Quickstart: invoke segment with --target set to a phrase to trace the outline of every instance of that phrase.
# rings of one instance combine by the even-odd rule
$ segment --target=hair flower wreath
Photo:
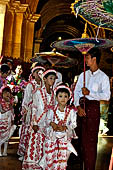
[[[56,92],[60,89],[67,89],[69,91],[70,97],[69,98],[73,97],[72,96],[72,92],[70,88],[64,85],[61,85],[57,86],[54,90],[55,96],[56,94]]]

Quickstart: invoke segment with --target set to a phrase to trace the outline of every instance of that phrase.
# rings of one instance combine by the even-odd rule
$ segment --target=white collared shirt
[[[85,87],[90,91],[89,95],[86,95],[85,97],[90,100],[96,100],[98,101],[103,100],[107,100],[107,102],[110,98],[110,93],[111,95],[110,88],[110,83],[109,78],[104,72],[99,69],[98,70],[92,73],[90,70],[87,70],[85,73]],[[83,97],[82,91],[83,85],[83,79],[84,73],[81,73],[77,82],[74,92],[74,102],[75,106],[79,106],[79,100],[82,96]]]

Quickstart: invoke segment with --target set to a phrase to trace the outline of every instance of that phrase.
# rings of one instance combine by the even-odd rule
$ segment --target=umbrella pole
[[[84,56],[84,74],[83,83],[83,87],[85,87],[85,69],[86,71],[85,64],[85,53]],[[84,96],[84,112],[85,110],[85,94]]]
[[[84,55],[84,76],[83,83],[83,87],[85,87],[85,53]]]

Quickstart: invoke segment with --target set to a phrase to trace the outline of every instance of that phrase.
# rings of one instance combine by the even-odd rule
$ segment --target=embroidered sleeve
[[[24,92],[24,96],[23,100],[22,105],[26,110],[28,110],[30,103],[32,100],[32,85],[29,83],[26,88]]]
[[[71,109],[68,121],[68,125],[67,125],[69,129],[73,129],[77,127],[77,115],[75,110],[73,109]]]
[[[53,120],[53,110],[49,109],[47,113],[46,121],[46,125],[49,126],[50,126],[50,124]]]
[[[40,108],[38,107],[41,107],[40,103],[41,99],[40,92],[38,89],[37,92],[33,94],[33,98],[32,111],[32,121],[34,125],[37,125],[37,117],[38,113],[41,114],[39,112]]]
[[[53,122],[53,113],[54,115],[53,110],[49,109],[46,116],[46,122],[45,120],[46,130],[46,136],[49,136],[50,137],[52,135],[52,131],[53,129],[50,125],[51,122]],[[50,134],[51,134],[51,135],[50,135]]]
[[[15,121],[14,120],[14,112],[11,112],[11,120]]]

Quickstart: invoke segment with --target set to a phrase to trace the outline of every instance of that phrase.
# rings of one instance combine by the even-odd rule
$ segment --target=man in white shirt
[[[85,87],[83,87],[83,83],[84,79],[83,77],[84,73],[81,73],[77,82],[76,87],[74,93],[74,103],[75,105],[78,109],[78,117],[79,129],[81,141],[81,151],[85,170],[95,170],[96,159],[97,153],[97,149],[98,135],[100,119],[100,100],[104,100],[108,101],[110,98],[110,84],[108,76],[102,71],[100,70],[98,66],[100,61],[101,54],[99,49],[95,48],[94,48],[90,50],[86,56],[86,64],[90,69],[85,72]]]

